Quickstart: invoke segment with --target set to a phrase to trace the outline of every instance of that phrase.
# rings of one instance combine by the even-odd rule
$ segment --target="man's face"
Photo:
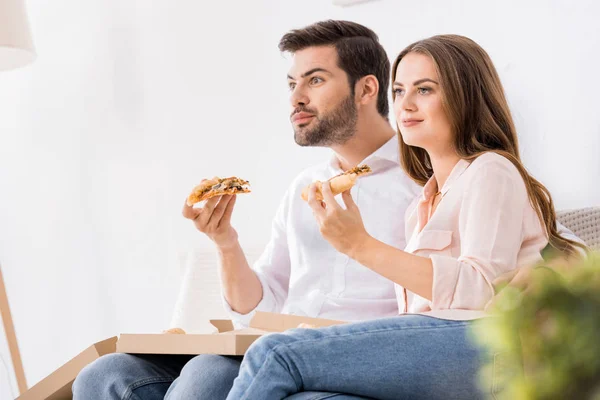
[[[292,108],[291,119],[295,135],[295,142],[301,146],[328,146],[344,144],[356,133],[357,112],[353,94],[350,89],[346,73],[337,66],[337,52],[334,47],[326,46],[319,46],[304,49],[294,53],[293,64],[288,75],[288,83],[291,94],[290,99]]]

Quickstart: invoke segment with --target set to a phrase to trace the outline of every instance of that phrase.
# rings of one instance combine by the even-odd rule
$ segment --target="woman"
[[[407,248],[403,251],[377,241],[366,232],[358,209],[348,192],[342,194],[346,209],[338,205],[327,184],[323,186],[324,202],[316,201],[316,186],[311,187],[309,201],[325,238],[338,250],[395,283],[401,317],[343,325],[322,329],[299,329],[267,336],[256,342],[247,353],[228,399],[280,399],[300,391],[313,390],[339,392],[380,399],[478,398],[491,392],[491,387],[479,392],[476,378],[482,355],[469,342],[467,332],[473,319],[483,317],[486,304],[495,294],[491,282],[497,277],[518,267],[532,265],[541,260],[541,251],[549,242],[555,249],[574,255],[577,244],[557,234],[553,204],[548,190],[527,173],[520,160],[515,129],[498,75],[487,53],[471,39],[454,35],[443,35],[416,42],[401,52],[394,63],[393,84],[394,109],[399,131],[402,166],[408,175],[423,186],[423,195],[407,211],[406,226]]]

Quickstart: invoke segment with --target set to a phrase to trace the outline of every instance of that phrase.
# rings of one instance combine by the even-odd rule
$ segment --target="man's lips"
[[[411,127],[423,122],[423,120],[415,119],[402,119],[401,124],[405,127]]]
[[[303,112],[299,112],[301,113],[297,113],[292,116],[292,122],[299,124],[301,124],[307,122],[314,117],[314,115],[307,113]]]

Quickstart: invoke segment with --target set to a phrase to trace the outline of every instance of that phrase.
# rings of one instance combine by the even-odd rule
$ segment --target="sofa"
[[[569,229],[586,243],[589,248],[596,251],[600,251],[600,207],[590,207],[578,209],[557,211],[557,217],[558,221]]]

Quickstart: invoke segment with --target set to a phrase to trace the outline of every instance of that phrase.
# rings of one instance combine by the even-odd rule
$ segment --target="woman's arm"
[[[366,267],[400,285],[412,292],[428,300],[432,300],[433,282],[433,264],[431,258],[415,255],[398,249],[379,241],[371,236],[367,236],[356,248],[349,251],[347,255]]]
[[[380,242],[370,236],[365,229],[357,207],[348,192],[343,194],[346,211],[336,203],[328,188],[324,186],[324,204],[312,199],[311,206],[318,221],[323,235],[337,250],[355,259],[363,265],[424,298],[431,300],[433,309],[461,308],[466,309],[483,309],[494,293],[491,283],[496,276],[516,268],[518,255],[523,239],[523,216],[529,204],[526,188],[516,168],[512,169],[501,162],[488,162],[477,166],[478,170],[469,184],[469,190],[464,193],[458,212],[458,231],[452,233],[460,236],[461,254],[458,258],[433,254],[429,258],[410,254]]]
[[[365,229],[357,206],[354,202],[348,190],[342,194],[346,206],[345,210],[338,204],[331,192],[329,185],[323,184],[322,188],[323,202],[316,199],[316,186],[312,184],[309,191],[309,204],[313,210],[323,236],[340,252],[347,255],[372,270],[413,292],[427,299],[431,299],[433,279],[432,263],[429,258],[410,254],[381,242],[370,236]]]

